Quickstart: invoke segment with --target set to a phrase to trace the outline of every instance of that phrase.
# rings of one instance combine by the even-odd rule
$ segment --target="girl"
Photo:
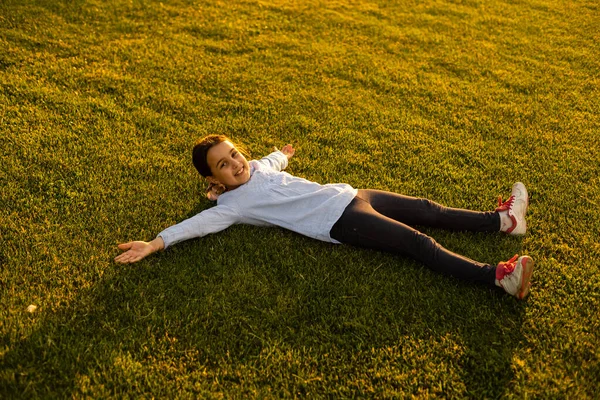
[[[495,266],[475,261],[448,251],[430,237],[414,229],[415,225],[461,230],[488,232],[502,231],[514,235],[521,235],[526,233],[525,215],[528,205],[528,195],[525,186],[520,182],[513,184],[511,196],[504,203],[499,198],[499,206],[492,212],[478,212],[444,207],[430,200],[410,197],[388,192],[368,189],[356,189],[346,184],[318,184],[283,172],[295,151],[290,144],[261,159],[248,162],[231,141],[224,135],[210,135],[197,142],[193,149],[193,165],[210,183],[208,197],[217,200],[217,205],[161,232],[150,242],[137,241],[121,244],[117,247],[125,251],[114,259],[120,263],[132,263],[181,241],[217,232],[237,223],[270,226],[276,225],[322,241],[348,244],[408,255],[434,270],[467,280],[481,282],[501,287],[508,293],[520,299],[528,295],[534,260],[527,256],[514,257]]]

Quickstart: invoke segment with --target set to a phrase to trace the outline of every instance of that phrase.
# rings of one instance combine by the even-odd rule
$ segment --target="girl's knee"
[[[440,246],[433,238],[419,231],[414,231],[413,236],[414,234],[415,241],[420,249],[424,251],[432,251],[436,249]]]
[[[438,220],[439,216],[444,213],[445,209],[442,205],[431,200],[424,198],[420,198],[421,205],[421,209],[424,210],[424,213],[429,222],[430,225],[434,225]]]

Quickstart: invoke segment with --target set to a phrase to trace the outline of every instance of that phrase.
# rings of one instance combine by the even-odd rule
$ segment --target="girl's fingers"
[[[139,261],[145,257],[139,254],[132,253],[128,251],[114,258],[115,262],[126,264],[124,263],[134,263]]]
[[[130,259],[132,255],[128,252],[126,252],[122,254],[116,257],[115,256],[115,261],[120,262],[127,262],[128,259]]]
[[[141,248],[132,249],[135,242],[130,242],[126,243],[118,244],[118,248],[124,251],[123,253],[115,257],[113,261],[120,263],[131,263],[136,262],[144,258],[147,254],[143,253],[148,253],[147,248]]]
[[[123,243],[118,245],[118,248],[122,250],[126,250],[132,247],[132,242],[127,242],[129,243]]]

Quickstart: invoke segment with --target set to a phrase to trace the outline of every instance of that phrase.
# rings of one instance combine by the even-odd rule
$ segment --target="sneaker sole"
[[[524,256],[519,259],[522,267],[522,273],[521,286],[518,293],[516,297],[520,299],[524,299],[528,295],[530,287],[530,281],[532,276],[534,265],[533,259],[528,256]]]

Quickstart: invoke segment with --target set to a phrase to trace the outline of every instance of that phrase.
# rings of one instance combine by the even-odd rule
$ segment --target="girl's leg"
[[[367,189],[360,189],[357,196],[369,203],[375,211],[399,222],[412,226],[417,225],[446,229],[485,232],[498,232],[500,228],[500,217],[498,212],[480,212],[446,207],[427,199],[411,197],[389,192]]]
[[[342,243],[408,255],[424,264],[431,269],[440,272],[465,280],[482,282],[495,285],[495,267],[490,265],[477,262],[451,252],[439,245],[435,240],[403,223],[386,216],[376,211],[369,202],[358,196],[364,191],[359,191],[359,195],[353,200],[333,227],[330,233],[332,238]],[[408,221],[414,222],[409,216]]]

